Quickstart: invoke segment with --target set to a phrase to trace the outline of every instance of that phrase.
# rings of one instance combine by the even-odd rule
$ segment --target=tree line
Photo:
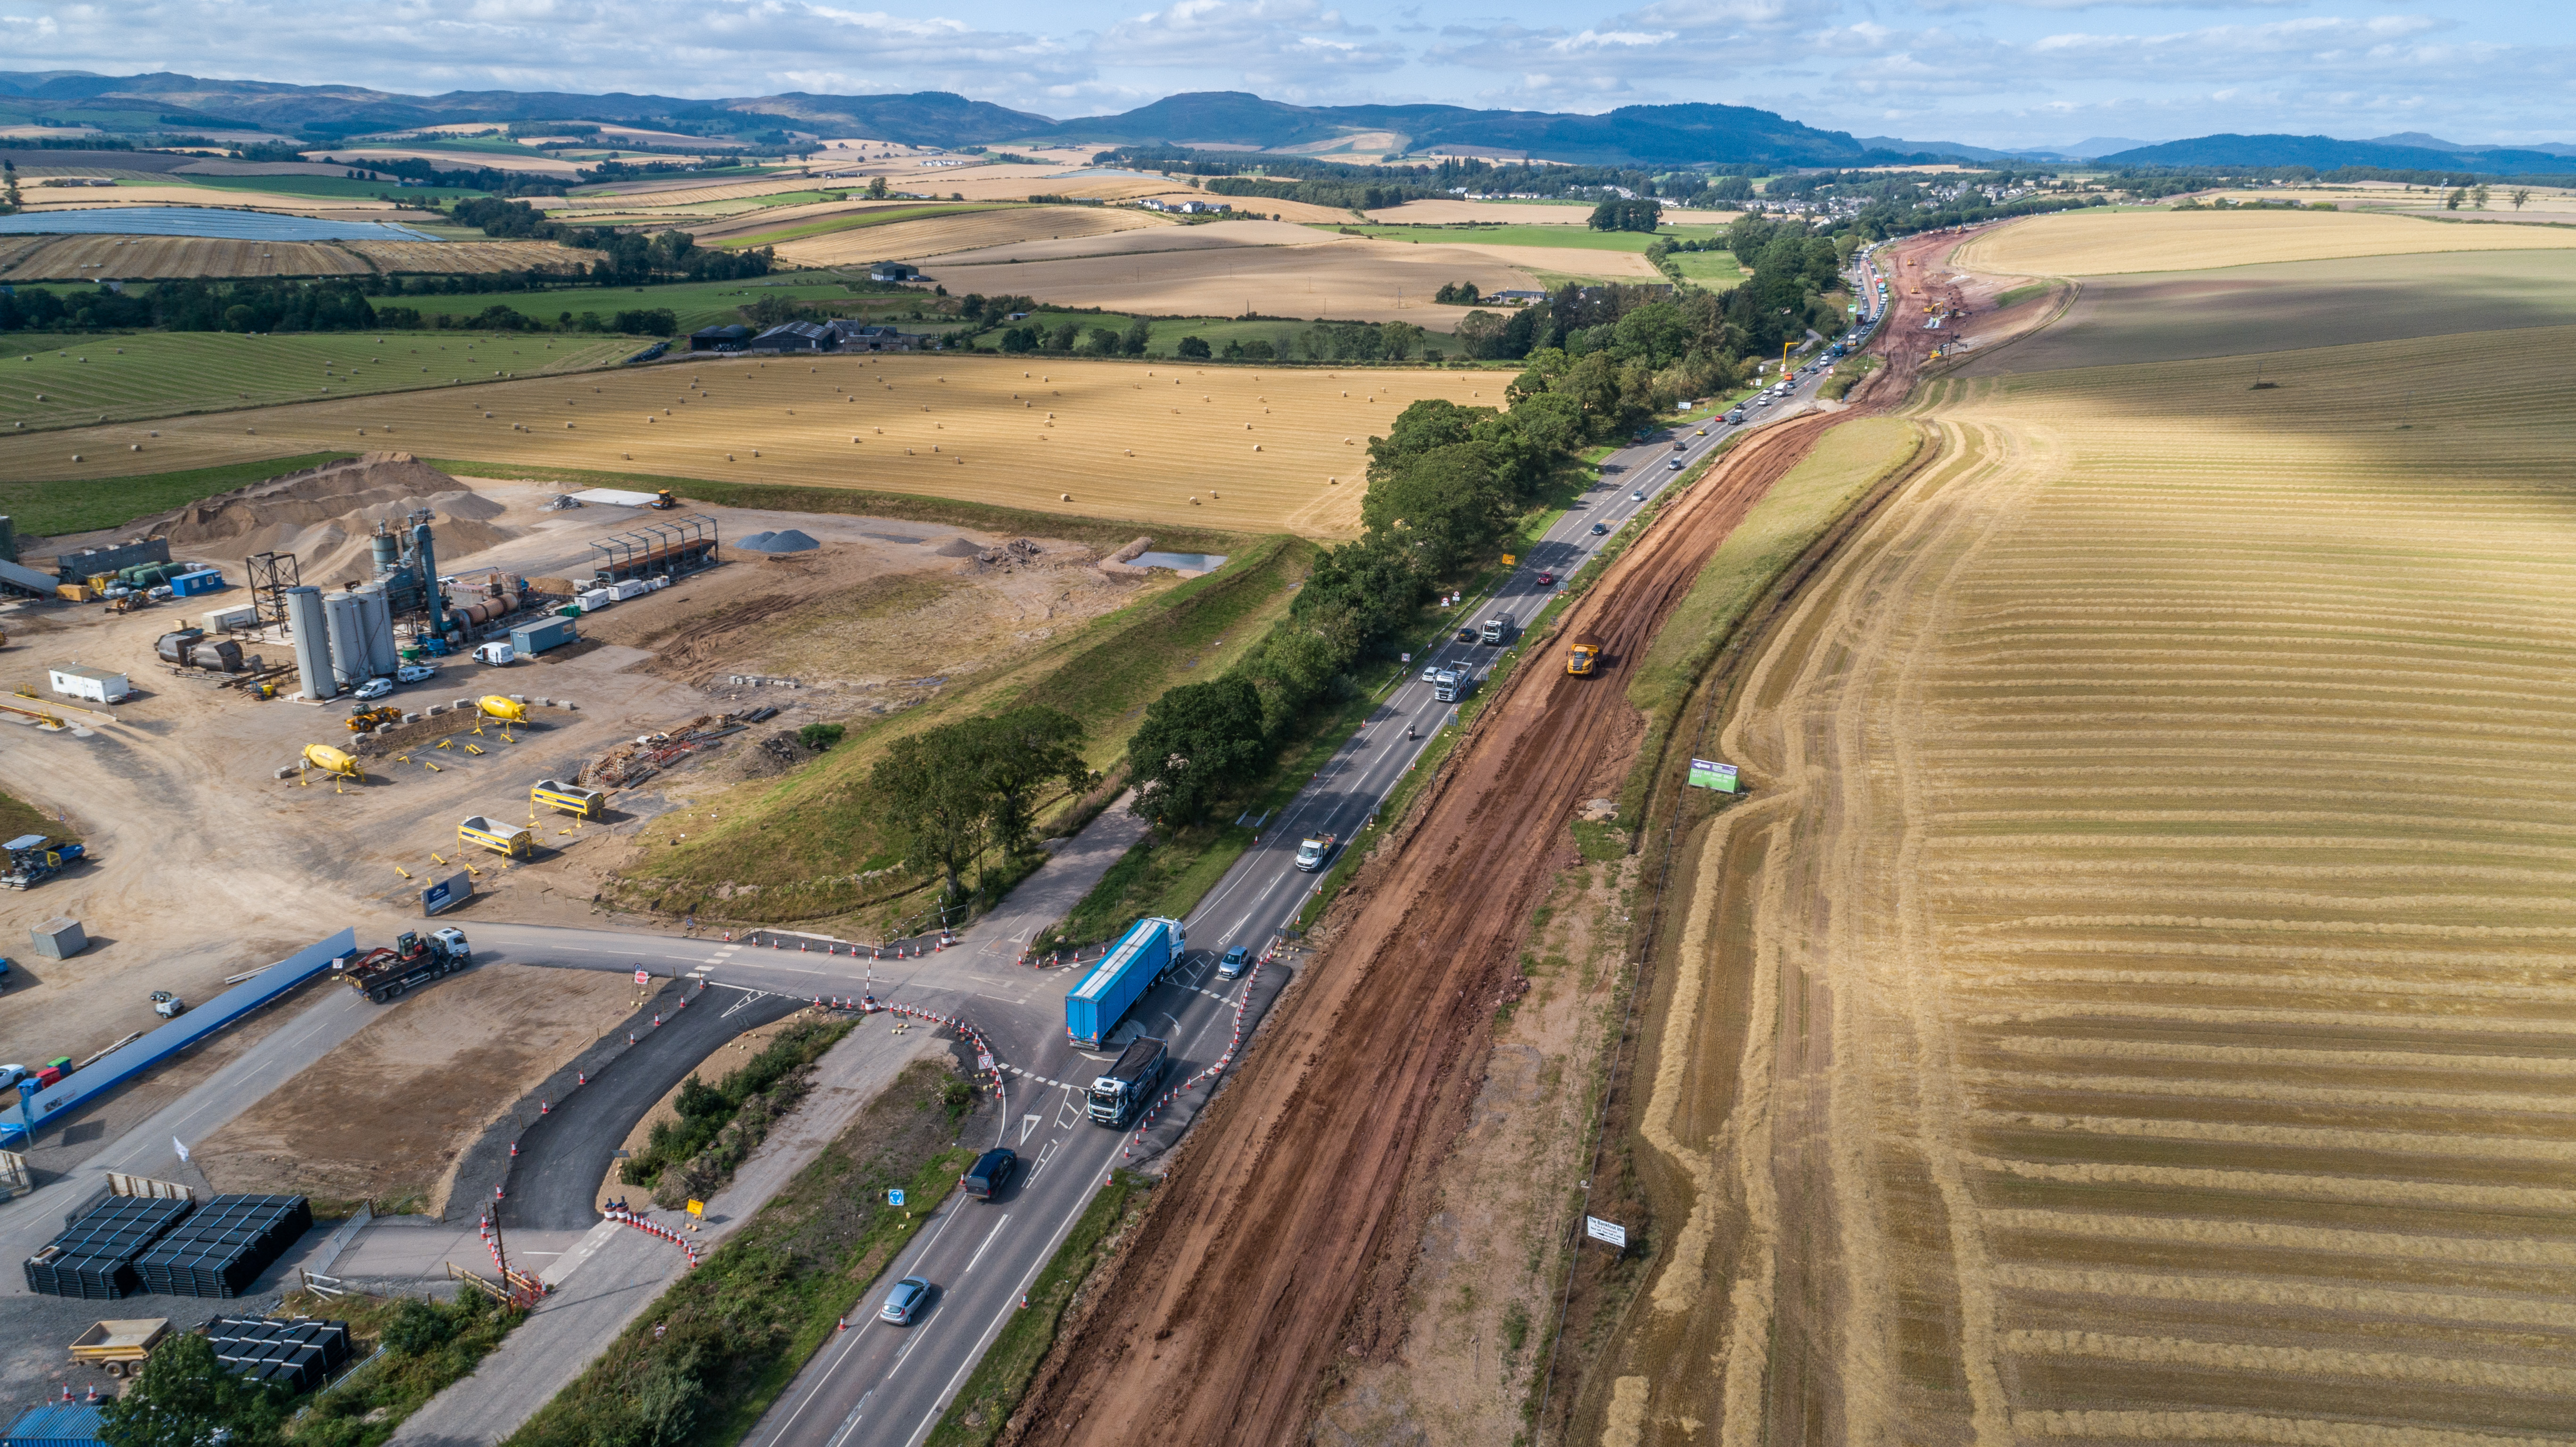
[[[1034,851],[1036,811],[1053,789],[1081,792],[1100,782],[1082,758],[1084,730],[1078,720],[1058,710],[1032,705],[994,715],[970,716],[897,739],[871,770],[867,786],[879,803],[907,868],[939,880],[942,911],[966,901],[965,870],[986,860],[978,891],[994,899],[1013,877],[1010,867]]]
[[[672,229],[648,236],[607,227],[586,227],[555,220],[525,202],[488,197],[460,199],[449,209],[455,224],[476,227],[495,239],[551,240],[567,247],[604,253],[602,260],[588,265],[572,261],[558,274],[570,281],[588,280],[591,284],[630,286],[660,280],[723,281],[765,276],[774,268],[774,253],[768,247],[737,251],[701,248],[690,234]]]

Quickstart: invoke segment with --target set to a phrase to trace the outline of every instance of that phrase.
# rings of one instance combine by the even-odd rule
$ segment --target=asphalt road
[[[504,1229],[586,1230],[598,1223],[597,1191],[625,1137],[652,1106],[736,1035],[782,1018],[807,1004],[807,998],[722,987],[696,991],[685,1008],[676,1009],[590,1080],[522,1132],[500,1215]],[[640,1189],[632,1193],[640,1203],[647,1194]]]

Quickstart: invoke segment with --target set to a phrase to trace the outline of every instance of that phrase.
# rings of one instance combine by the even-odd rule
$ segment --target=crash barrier
[[[689,1267],[693,1268],[700,1263],[701,1255],[696,1245],[681,1234],[624,1207],[613,1206],[602,1212],[606,1218],[635,1228],[679,1247],[683,1252]]]
[[[487,1210],[478,1220],[479,1232],[512,1304],[525,1309],[531,1307],[550,1291],[542,1282],[508,1267],[501,1253],[497,1231],[491,1215]]]
[[[328,970],[334,962],[356,953],[354,929],[344,929],[253,975],[250,979],[69,1075],[25,1101],[25,1116],[40,1127],[65,1108],[101,1096]],[[0,1124],[0,1143],[27,1132],[16,1112]]]
[[[1245,972],[1227,1048],[1211,1065],[1173,1087],[1146,1108],[1129,1143],[1122,1148],[1122,1159],[1132,1159],[1137,1151],[1144,1149],[1146,1134],[1161,1109],[1201,1082],[1212,1081],[1224,1071],[1240,1048],[1244,1037],[1245,1017],[1252,999],[1252,987],[1262,968],[1274,961],[1282,945],[1275,939]]]

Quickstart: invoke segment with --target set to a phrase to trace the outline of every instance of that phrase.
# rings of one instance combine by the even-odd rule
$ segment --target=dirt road
[[[1567,626],[1605,637],[1614,665],[1606,678],[1568,678],[1543,651],[1511,682],[1423,806],[1392,863],[1366,872],[1339,909],[1338,937],[1312,967],[1305,987],[1204,1122],[1106,1297],[1071,1341],[1062,1365],[1030,1395],[1018,1441],[1040,1445],[1301,1441],[1315,1383],[1337,1352],[1382,1359],[1395,1351],[1405,1321],[1404,1280],[1432,1197],[1433,1173],[1480,1080],[1494,1011],[1514,970],[1513,953],[1538,893],[1572,855],[1564,825],[1580,800],[1613,787],[1637,739],[1637,718],[1619,692],[1616,661],[1637,658],[1723,537],[1833,420],[1819,417],[1779,426],[1751,439],[1682,496],[1577,608]]]

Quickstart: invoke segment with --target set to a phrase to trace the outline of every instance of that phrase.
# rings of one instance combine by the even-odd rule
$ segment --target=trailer
[[[486,816],[478,815],[468,817],[459,823],[458,832],[461,841],[515,858],[527,857],[533,850],[533,832],[526,826],[502,822]]]
[[[1095,1078],[1090,1090],[1087,1107],[1090,1120],[1114,1128],[1124,1128],[1141,1108],[1170,1066],[1171,1058],[1166,1041],[1152,1037],[1140,1037],[1129,1043],[1108,1072]]]
[[[555,809],[585,820],[599,817],[605,807],[605,792],[542,778],[531,788],[531,805]]]
[[[1066,996],[1067,1030],[1076,1049],[1097,1050],[1137,1001],[1166,975],[1185,951],[1184,926],[1178,919],[1150,917],[1138,921],[1090,974]]]
[[[471,964],[470,944],[460,930],[447,928],[433,932],[426,940],[410,930],[399,935],[394,945],[370,950],[338,971],[345,982],[377,1004],[397,997],[411,989]]]
[[[111,1376],[122,1377],[139,1373],[151,1350],[170,1334],[171,1324],[168,1318],[146,1319],[113,1319],[97,1321],[73,1340],[69,1348],[73,1361],[101,1368]]]
[[[85,858],[85,845],[75,842],[53,842],[45,835],[25,835],[0,844],[0,888],[23,890],[67,869]]]

